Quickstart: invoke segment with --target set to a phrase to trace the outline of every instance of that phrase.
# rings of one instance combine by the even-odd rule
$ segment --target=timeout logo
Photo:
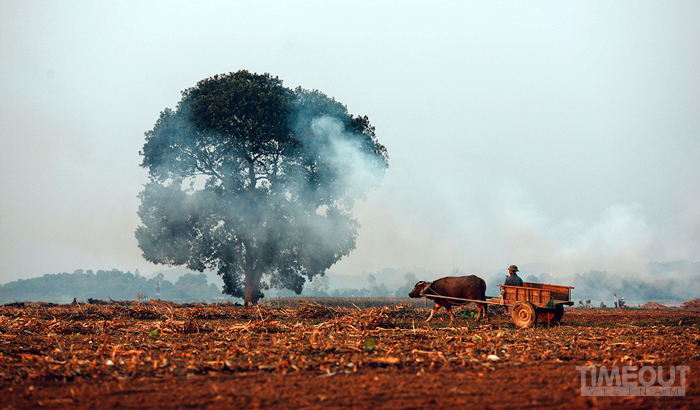
[[[612,366],[609,371],[606,366],[597,367],[593,366],[577,366],[576,369],[580,371],[581,379],[581,396],[685,396],[686,377],[690,368],[689,366],[673,366],[667,367],[659,366],[655,368],[651,366],[644,366],[640,368],[636,366]]]

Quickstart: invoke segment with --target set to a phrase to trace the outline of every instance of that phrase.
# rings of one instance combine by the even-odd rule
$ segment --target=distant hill
[[[81,301],[89,298],[107,300],[134,300],[138,298],[156,298],[157,278],[150,278],[129,272],[122,272],[115,269],[109,271],[99,270],[95,272],[89,270],[85,271],[81,269],[70,273],[46,274],[37,278],[17,280],[0,286],[0,303],[9,303],[19,301],[39,301],[61,303],[69,303],[74,297]],[[206,274],[197,274],[186,272],[177,277],[173,282],[164,278],[160,283],[160,299],[183,302],[190,301],[222,301],[231,299],[221,293],[221,289],[215,283],[208,283]]]

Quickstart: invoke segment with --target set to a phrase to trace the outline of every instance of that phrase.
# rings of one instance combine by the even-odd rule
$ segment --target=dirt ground
[[[97,408],[358,408],[390,409],[471,407],[499,409],[539,408],[700,408],[700,318],[697,311],[679,309],[657,310],[589,310],[567,309],[561,324],[517,330],[502,309],[491,309],[488,321],[474,322],[468,309],[452,324],[444,313],[425,323],[429,310],[403,305],[363,309],[328,308],[310,302],[298,308],[211,306],[182,307],[164,304],[121,306],[44,306],[0,307],[0,391],[3,409],[46,408],[92,409]],[[581,373],[576,366],[628,366],[689,366],[683,397],[586,397],[581,395]]]

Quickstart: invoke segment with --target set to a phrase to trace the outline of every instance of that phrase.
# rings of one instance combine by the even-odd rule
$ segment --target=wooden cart
[[[519,327],[534,326],[539,321],[550,324],[559,322],[564,314],[564,306],[575,304],[571,299],[571,291],[572,287],[547,284],[524,282],[522,287],[518,286],[497,285],[502,289],[501,297],[487,299],[489,303],[508,306],[511,311],[511,316],[515,325]]]
[[[479,303],[507,306],[511,312],[511,317],[515,325],[519,327],[535,326],[538,320],[548,324],[558,323],[563,318],[565,305],[571,306],[575,303],[571,299],[571,291],[574,287],[547,284],[524,282],[522,286],[497,285],[501,288],[501,297],[494,297],[486,296],[486,300],[478,300],[444,296],[435,294],[421,295],[431,299],[439,298],[448,299],[454,304],[462,305],[454,302]]]

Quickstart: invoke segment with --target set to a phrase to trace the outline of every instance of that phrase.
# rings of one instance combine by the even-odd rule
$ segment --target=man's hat
[[[507,269],[510,270],[517,272],[519,271],[517,266],[516,265],[512,265]]]

